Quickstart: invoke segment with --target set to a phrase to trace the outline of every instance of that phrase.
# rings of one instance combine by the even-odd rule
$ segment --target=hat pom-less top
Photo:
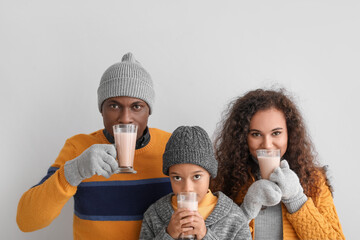
[[[122,61],[114,64],[107,69],[102,76],[98,90],[98,106],[100,113],[103,102],[107,99],[113,97],[126,96],[140,99],[146,102],[149,107],[150,115],[153,111],[153,107],[155,96],[152,79],[150,75],[141,65],[135,58],[132,53],[127,53],[122,57]]]
[[[171,136],[166,146],[165,151],[163,155],[163,172],[165,175],[169,175],[169,169],[172,165],[179,164],[195,164],[203,168],[208,171],[212,178],[215,178],[217,174],[218,164],[217,160],[215,158],[211,141],[208,135],[205,130],[198,126],[181,126],[176,129]]]

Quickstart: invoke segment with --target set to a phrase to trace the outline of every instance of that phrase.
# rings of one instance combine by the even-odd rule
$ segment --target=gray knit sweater
[[[247,221],[240,208],[229,198],[221,192],[217,192],[213,194],[218,197],[217,204],[212,212],[205,221],[205,224],[207,228],[207,232],[203,240],[213,240],[252,239]],[[160,199],[149,207],[147,211],[145,212],[141,229],[140,238],[142,240],[147,240],[151,239],[160,240],[174,240],[166,231],[169,222],[174,211],[171,204],[171,198],[173,194],[168,194]]]

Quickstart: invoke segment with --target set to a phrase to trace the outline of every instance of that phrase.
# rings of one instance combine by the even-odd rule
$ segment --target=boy
[[[167,143],[163,157],[163,173],[169,176],[173,192],[163,197],[149,207],[144,216],[140,235],[140,239],[177,239],[181,234],[186,235],[195,235],[197,239],[251,239],[250,231],[245,217],[239,207],[229,198],[220,192],[213,193],[209,190],[210,178],[216,177],[217,173],[218,164],[214,156],[211,142],[206,132],[201,128],[197,126],[194,127],[182,126],[175,130]],[[180,192],[196,192],[198,200],[198,211],[191,211],[187,209],[177,209],[176,195]]]

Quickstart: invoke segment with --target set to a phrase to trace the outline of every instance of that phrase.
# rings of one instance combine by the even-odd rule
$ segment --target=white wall
[[[360,201],[356,172],[359,165],[358,155],[359,134],[359,109],[360,95],[358,91],[360,52],[360,5],[358,1],[309,0],[297,1],[280,0],[268,1],[209,1],[140,0],[118,1],[68,0],[56,1],[34,0],[0,0],[0,86],[1,122],[0,126],[1,178],[1,239],[72,239],[72,200],[67,204],[58,218],[47,228],[31,233],[23,233],[18,229],[15,221],[17,204],[22,194],[41,179],[55,159],[66,138],[78,133],[89,133],[102,127],[102,119],[97,109],[96,91],[101,76],[107,67],[120,60],[123,54],[132,51],[135,56],[152,75],[155,85],[157,97],[154,113],[150,119],[150,125],[171,131],[180,125],[201,125],[212,135],[228,102],[233,98],[251,89],[276,85],[285,87],[293,92],[302,111],[322,161],[332,168],[335,181],[335,204],[347,239],[356,239],[360,231],[354,220],[360,213],[358,205]]]

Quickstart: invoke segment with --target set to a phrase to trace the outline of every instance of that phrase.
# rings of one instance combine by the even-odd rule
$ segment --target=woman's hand
[[[277,204],[281,201],[282,192],[278,185],[271,181],[264,179],[260,179],[262,180],[255,181],[249,188],[246,194],[243,202],[240,207],[249,221],[257,216],[262,206],[273,206]]]
[[[286,160],[282,160],[279,167],[274,170],[274,172],[270,175],[269,180],[277,184],[282,192],[282,200],[289,212],[293,213],[300,209],[303,204],[307,201],[307,197],[304,193],[298,177],[295,172],[291,170],[287,161]]]
[[[277,184],[280,188],[282,192],[282,200],[288,200],[293,198],[297,196],[299,192],[303,192],[303,189],[301,185],[298,177],[295,172],[291,170],[287,161],[286,160],[282,160],[280,164],[280,167],[277,167],[270,176],[269,180]]]
[[[167,232],[172,238],[177,239],[180,235],[181,233],[193,230],[193,227],[186,227],[188,224],[192,222],[192,218],[195,214],[195,212],[184,208],[182,209],[177,209],[172,216],[166,230]]]

